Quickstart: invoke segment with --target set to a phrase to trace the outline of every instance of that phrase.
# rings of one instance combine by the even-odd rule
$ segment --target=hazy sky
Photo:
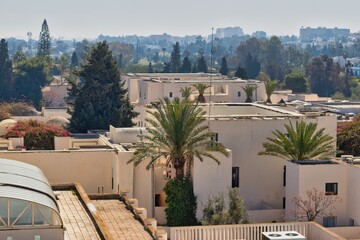
[[[77,38],[95,38],[100,34],[116,36],[136,34],[146,36],[152,34],[161,34],[165,32],[172,35],[192,35],[196,34],[207,35],[211,34],[211,27],[241,26],[245,33],[251,33],[257,30],[262,30],[271,35],[299,35],[299,28],[308,26],[343,27],[350,28],[352,33],[360,30],[360,0],[350,0],[338,2],[327,0],[252,0],[248,1],[240,0],[181,0],[177,1],[169,0],[65,0],[54,1],[50,0],[0,0],[0,37],[13,37],[26,38],[26,32],[32,32],[34,38],[38,38],[43,18],[47,19],[52,37]]]

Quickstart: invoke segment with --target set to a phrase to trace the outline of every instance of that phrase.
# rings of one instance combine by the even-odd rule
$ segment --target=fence
[[[316,223],[312,222],[294,222],[292,223],[280,223],[258,224],[227,225],[223,225],[180,227],[170,227],[170,240],[262,240],[262,232],[291,231],[296,231],[305,236],[306,236],[307,240],[346,240]]]

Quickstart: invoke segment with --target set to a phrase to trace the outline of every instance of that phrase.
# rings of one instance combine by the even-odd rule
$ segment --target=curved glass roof
[[[57,202],[51,187],[47,179],[39,168],[29,164],[17,161],[4,159],[0,159],[0,200],[5,201],[5,199],[9,199],[8,207],[14,202],[16,207],[16,201],[20,202],[24,202],[24,206],[27,206],[28,209],[34,209],[36,210],[30,211],[23,207],[23,211],[28,211],[33,213],[37,211],[37,209],[43,209],[38,212],[43,212],[50,211],[49,215],[51,215],[54,220],[44,221],[49,225],[62,225]],[[5,211],[5,209],[0,209],[0,228],[2,224],[6,226],[12,224],[10,220],[8,222],[4,220],[12,216],[14,212],[9,209],[8,208],[9,214],[1,214],[1,211]],[[44,207],[50,209],[44,211]],[[41,216],[47,216],[44,212]]]

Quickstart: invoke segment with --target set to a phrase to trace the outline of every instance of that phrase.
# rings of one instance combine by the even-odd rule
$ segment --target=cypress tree
[[[180,51],[180,47],[179,42],[176,42],[173,46],[173,50],[171,54],[171,62],[170,60],[171,66],[171,71],[172,73],[176,73],[180,72],[181,62],[180,57],[181,59]]]
[[[74,51],[71,58],[71,66],[70,64],[71,69],[73,69],[79,66],[79,60],[77,55],[75,51]]]
[[[101,42],[95,45],[90,54],[87,60],[87,64],[81,67],[78,75],[83,81],[83,85],[72,85],[73,89],[69,90],[70,98],[74,98],[72,115],[70,123],[68,127],[71,132],[86,132],[90,129],[108,129],[110,124],[116,127],[129,127],[133,126],[132,119],[137,116],[132,107],[127,96],[127,90],[123,88],[124,82],[121,82],[120,73],[107,43]]]
[[[249,52],[245,60],[245,69],[248,74],[248,76],[250,79],[254,79],[259,75],[261,67],[259,62],[258,61],[256,57],[254,59],[250,53]]]
[[[148,72],[150,73],[154,73],[153,66],[152,68],[152,64],[150,61],[148,67]]]
[[[42,26],[42,27],[39,38],[38,49],[37,56],[43,57],[48,56],[50,56],[51,48],[51,41],[50,34],[48,26],[46,19],[44,19]]]
[[[204,56],[201,56],[198,61],[197,66],[197,72],[202,72],[207,73],[207,64],[205,59]]]
[[[223,57],[222,60],[221,66],[219,70],[219,73],[223,75],[227,75],[229,70],[228,67],[226,57]]]
[[[5,39],[1,39],[0,44],[0,101],[4,101],[9,100],[12,96],[11,97],[13,78],[12,71],[13,73],[12,64],[12,63],[9,57],[8,49],[8,45]]]
[[[235,74],[236,77],[243,79],[249,79],[249,78],[245,69],[240,66],[239,66]]]
[[[181,72],[184,73],[190,73],[192,69],[192,65],[191,62],[188,57],[186,57],[183,59],[183,63],[181,68]]]

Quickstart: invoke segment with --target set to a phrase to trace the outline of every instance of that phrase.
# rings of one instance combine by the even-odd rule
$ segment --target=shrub
[[[4,138],[17,137],[24,137],[24,144],[28,150],[54,150],[54,136],[69,136],[69,133],[65,130],[58,127],[47,125],[43,123],[32,120],[27,121],[20,121],[5,134]]]
[[[248,223],[248,216],[247,211],[244,205],[244,201],[240,195],[240,192],[238,188],[231,188],[228,193],[229,199],[229,206],[227,210],[225,206],[225,201],[223,195],[221,194],[217,196],[210,196],[203,210],[203,216],[202,225],[212,225],[235,224],[241,224]]]
[[[184,178],[182,179],[173,179],[168,181],[164,189],[166,196],[167,209],[165,210],[167,222],[167,226],[188,226],[197,225],[196,212],[197,204],[195,195],[194,195],[192,183],[188,178]]]
[[[33,116],[37,115],[37,113],[35,109],[30,105],[26,103],[22,102],[15,102],[11,103],[4,103],[0,104],[0,112],[4,112],[9,114],[13,116]]]

